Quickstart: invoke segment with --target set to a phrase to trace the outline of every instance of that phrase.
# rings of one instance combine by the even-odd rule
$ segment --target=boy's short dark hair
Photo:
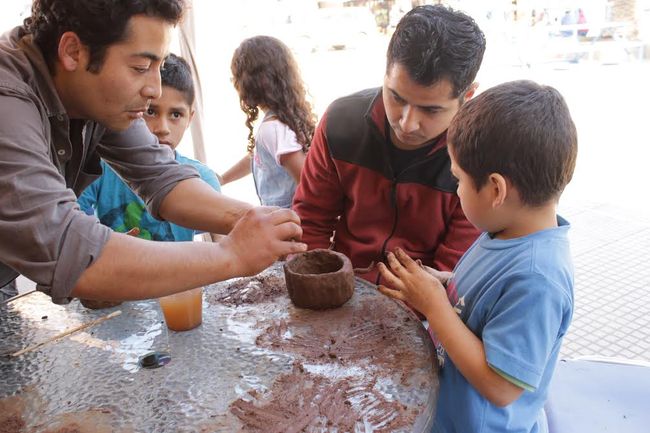
[[[89,71],[98,72],[101,68],[107,47],[126,39],[126,32],[129,19],[136,15],[142,15],[159,18],[174,24],[180,22],[185,6],[185,0],[33,0],[31,16],[25,19],[24,24],[28,32],[32,33],[35,42],[39,47],[51,71],[53,71],[60,39],[63,32],[72,31],[78,35],[82,43],[89,47],[90,53]]]
[[[448,80],[453,86],[453,98],[459,97],[467,90],[474,80],[480,67],[486,47],[485,36],[473,19],[466,14],[441,5],[426,5],[413,8],[400,20],[390,41],[387,53],[387,73],[395,63],[404,66],[413,80],[423,86],[429,86],[444,79]]]
[[[166,58],[161,69],[161,85],[173,88],[181,92],[185,95],[186,101],[190,107],[193,105],[195,97],[195,92],[191,68],[187,62],[183,58],[171,53]]]
[[[511,181],[525,205],[538,206],[557,199],[571,179],[575,166],[577,154],[577,132],[564,99],[556,89],[525,80],[501,84],[489,89],[463,105],[453,120],[448,131],[448,143],[455,160],[461,169],[472,178],[477,190],[484,185],[491,173],[499,173]]]

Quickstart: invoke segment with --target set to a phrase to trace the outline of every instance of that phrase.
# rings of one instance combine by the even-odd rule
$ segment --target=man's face
[[[453,85],[445,79],[428,86],[422,86],[413,81],[404,67],[398,63],[394,63],[390,68],[384,79],[383,92],[383,100],[387,116],[391,129],[391,139],[396,147],[406,150],[419,148],[445,131],[448,127],[452,119],[460,107],[460,99],[452,96]]]
[[[126,39],[107,48],[104,61],[97,73],[87,72],[88,56],[84,54],[79,66],[74,72],[74,90],[77,94],[75,99],[74,114],[81,118],[97,121],[111,130],[126,130],[135,119],[142,118],[151,100],[159,97],[161,93],[160,66],[167,52],[171,34],[172,25],[160,19],[143,16],[134,16],[129,21],[126,31]]]
[[[172,87],[163,86],[161,97],[152,101],[145,115],[145,120],[150,131],[158,137],[160,143],[167,145],[174,149],[178,146],[192,118],[193,112],[187,101],[184,93]]]

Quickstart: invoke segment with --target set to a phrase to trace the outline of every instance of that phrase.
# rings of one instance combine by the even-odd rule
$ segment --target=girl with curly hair
[[[258,196],[262,205],[285,207],[291,207],[293,196],[315,128],[316,118],[306,97],[306,91],[296,62],[289,48],[278,39],[268,36],[256,36],[244,40],[235,51],[231,63],[234,86],[239,95],[241,108],[246,115],[246,125],[249,129],[247,150],[248,154],[220,177],[222,185],[241,178],[252,172]],[[255,134],[254,124],[262,110],[264,116]]]

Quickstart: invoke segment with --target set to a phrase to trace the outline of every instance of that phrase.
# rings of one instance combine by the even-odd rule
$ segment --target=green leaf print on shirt
[[[119,232],[125,233],[134,228],[137,228],[141,231],[138,237],[149,240],[153,240],[152,234],[141,226],[142,217],[145,212],[145,207],[137,202],[130,202],[125,208],[123,219],[124,223],[116,227],[115,230]]]

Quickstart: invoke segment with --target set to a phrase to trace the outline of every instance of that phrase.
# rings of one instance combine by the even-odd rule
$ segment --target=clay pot
[[[110,308],[121,304],[123,301],[103,301],[84,299],[79,298],[79,300],[83,306],[89,309],[94,309],[92,310],[99,309]]]
[[[339,307],[350,299],[354,290],[354,275],[350,260],[343,254],[325,249],[316,249],[293,256],[284,266],[286,285],[291,301],[298,307],[319,310]]]

